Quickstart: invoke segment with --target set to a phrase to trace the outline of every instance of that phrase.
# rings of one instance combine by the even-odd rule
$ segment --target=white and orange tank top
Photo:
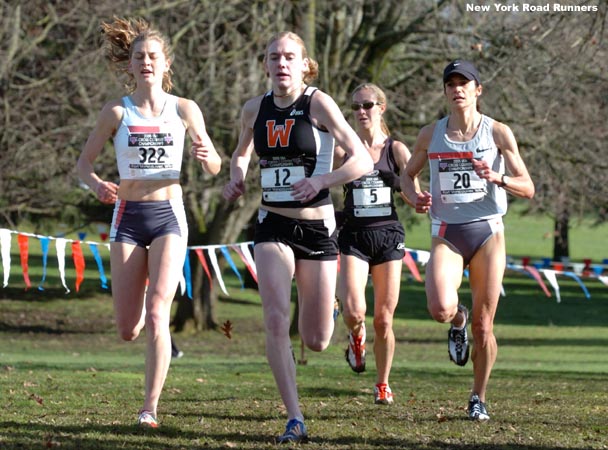
[[[128,95],[122,98],[124,109],[123,117],[114,138],[114,145],[120,179],[143,180],[178,179],[180,175],[184,149],[185,135],[186,128],[178,113],[178,97],[171,95],[167,95],[167,100],[160,115],[155,117],[143,117]]]

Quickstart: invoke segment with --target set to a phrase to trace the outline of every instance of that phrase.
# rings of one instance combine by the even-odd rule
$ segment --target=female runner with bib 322
[[[102,109],[95,128],[88,138],[77,165],[79,176],[97,195],[102,202],[115,205],[110,236],[112,289],[117,327],[122,340],[133,341],[146,326],[145,396],[143,405],[139,413],[138,424],[143,427],[157,428],[157,405],[168,371],[171,358],[170,309],[180,278],[186,253],[188,230],[179,180],[186,130],[193,141],[191,155],[202,164],[203,171],[215,175],[220,171],[221,160],[206,131],[203,115],[194,101],[168,94],[172,86],[170,69],[173,55],[169,40],[143,20],[116,19],[111,23],[102,23],[103,36],[107,44],[108,56],[118,72],[128,74],[130,95],[108,102]],[[113,138],[121,186],[102,179],[95,171],[94,164],[109,138]]]

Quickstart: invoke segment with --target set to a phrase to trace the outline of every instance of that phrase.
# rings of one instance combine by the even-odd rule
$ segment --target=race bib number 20
[[[443,203],[468,203],[480,200],[487,194],[487,183],[485,179],[480,179],[474,169],[472,159],[472,152],[454,152],[452,153],[441,153],[431,154],[431,159],[438,159],[438,173],[441,196]]]

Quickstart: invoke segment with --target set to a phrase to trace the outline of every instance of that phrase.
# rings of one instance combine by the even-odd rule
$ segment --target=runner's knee
[[[118,333],[121,339],[125,341],[134,341],[139,335],[142,327],[137,324],[135,326],[131,323],[123,323],[117,322]]]
[[[380,336],[386,337],[390,332],[392,328],[392,318],[387,315],[382,315],[378,317],[374,317],[373,323],[374,327],[375,335]]]
[[[323,336],[319,334],[316,334],[311,336],[302,335],[302,339],[307,348],[308,348],[312,351],[316,352],[320,352],[324,350],[329,346],[331,334],[327,337]]]
[[[473,320],[471,327],[473,337],[475,344],[478,348],[485,348],[488,344],[494,340],[493,330],[493,326],[491,322]]]
[[[447,323],[452,321],[458,310],[456,305],[449,307],[440,304],[436,302],[428,305],[428,310],[432,318],[436,321],[442,323]]]
[[[267,334],[268,334],[274,337],[283,337],[289,334],[290,319],[289,315],[277,310],[267,310],[264,315],[264,321]]]

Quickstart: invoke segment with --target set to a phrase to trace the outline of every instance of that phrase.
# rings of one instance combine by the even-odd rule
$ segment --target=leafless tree
[[[191,245],[230,243],[244,238],[260,200],[256,166],[251,166],[246,195],[235,204],[222,201],[220,192],[229,177],[228,162],[237,141],[240,109],[245,100],[270,88],[260,62],[268,39],[275,32],[291,29],[302,35],[321,69],[318,85],[344,107],[353,88],[362,81],[373,81],[385,88],[390,102],[388,118],[393,134],[411,146],[419,128],[445,112],[440,71],[451,58],[460,57],[474,60],[484,75],[484,112],[512,126],[538,190],[529,210],[554,216],[560,236],[572,215],[591,214],[605,218],[608,181],[603,147],[608,133],[605,124],[608,90],[606,79],[606,2],[598,0],[575,1],[568,4],[598,7],[595,13],[475,13],[467,11],[466,3],[456,0],[293,0],[278,2],[258,0],[86,1],[0,0],[0,123],[0,223],[13,227],[25,219],[45,230],[60,221],[77,226],[95,220],[110,221],[111,211],[80,185],[74,170],[75,161],[105,101],[124,95],[123,83],[109,71],[100,50],[99,23],[115,16],[140,16],[152,21],[172,37],[177,52],[173,67],[176,94],[194,99],[202,107],[210,134],[224,159],[224,168],[218,177],[209,177],[187,158],[183,173],[184,194],[189,217]],[[217,326],[213,307],[217,289],[210,289],[195,258],[195,300],[180,300],[175,324],[181,328],[192,318],[196,328]],[[98,163],[98,171],[110,180],[118,178],[110,144]]]

